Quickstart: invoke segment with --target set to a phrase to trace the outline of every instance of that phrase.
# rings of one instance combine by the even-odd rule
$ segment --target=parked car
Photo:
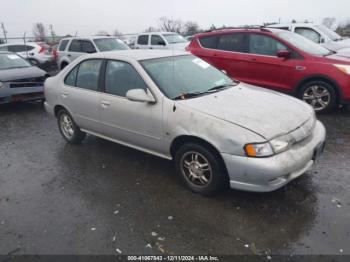
[[[180,35],[176,33],[168,32],[153,32],[149,33],[145,33],[138,35],[137,40],[135,44],[135,49],[170,49],[174,50],[185,51],[185,49],[188,45],[189,43],[185,38]]]
[[[48,75],[45,71],[42,70],[37,67],[32,65],[21,57],[14,53],[0,51],[0,104],[3,104],[13,102],[25,101],[42,100],[44,99],[43,88],[43,84]]]
[[[225,71],[231,76],[241,81],[252,84],[284,92],[296,96],[314,107],[316,112],[328,112],[340,104],[350,104],[350,59],[339,55],[297,34],[284,30],[270,28],[268,29],[233,29],[219,30],[196,35],[189,46],[188,50],[218,68]]]
[[[57,117],[59,129],[64,139],[69,143],[80,143],[88,133],[167,159],[173,159],[178,173],[189,188],[195,192],[207,195],[218,191],[228,185],[237,189],[262,192],[276,190],[307,171],[323,151],[325,138],[325,128],[316,118],[312,107],[292,97],[257,87],[234,81],[219,70],[198,58],[185,52],[173,51],[130,50],[86,56],[79,58],[54,77],[48,79],[45,83],[46,108],[49,113]]]
[[[11,43],[0,45],[0,51],[7,51],[12,52],[17,54],[23,58],[28,60],[32,65],[37,66],[42,66],[53,61],[53,57],[52,52],[50,46],[43,42],[30,42],[22,43],[24,42],[20,43]]]
[[[115,51],[131,49],[120,39],[114,37],[100,36],[94,36],[92,37],[75,37],[65,38],[61,40],[58,47],[57,56],[57,64],[60,70],[61,70],[70,63],[80,56],[89,53]]]
[[[326,48],[330,50],[343,53],[348,53],[350,56],[350,39],[342,37],[332,30],[321,24],[309,23],[287,23],[285,24],[276,24],[268,26],[268,28],[274,28],[286,30],[299,34],[318,44],[320,44]]]

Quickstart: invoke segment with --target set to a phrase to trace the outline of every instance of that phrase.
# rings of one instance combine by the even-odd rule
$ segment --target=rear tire
[[[303,85],[300,90],[298,96],[300,99],[307,103],[314,108],[315,112],[320,113],[324,113],[332,111],[338,104],[338,97],[334,87],[327,82],[320,80],[316,81],[311,81]]]
[[[61,65],[61,70],[63,70],[68,64],[69,63],[63,62]]]
[[[175,153],[175,160],[176,170],[178,174],[189,189],[194,192],[206,196],[210,196],[215,194],[224,189],[228,186],[228,177],[224,165],[219,157],[208,147],[199,144],[189,143],[181,146]]]
[[[29,61],[32,66],[36,66],[39,67],[40,65],[40,63],[35,59],[29,59]]]
[[[73,119],[67,110],[63,109],[61,109],[58,113],[57,115],[58,125],[60,132],[63,137],[68,143],[75,144],[80,144],[84,139],[86,135],[86,133],[82,132],[78,126],[75,123]]]

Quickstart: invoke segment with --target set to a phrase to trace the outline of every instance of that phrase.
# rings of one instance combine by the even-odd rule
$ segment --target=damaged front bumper
[[[323,151],[325,144],[326,130],[321,122],[317,121],[314,129],[311,135],[306,139],[296,144],[288,150],[282,153],[266,158],[254,158],[238,156],[227,154],[222,154],[222,156],[226,165],[230,180],[230,187],[234,189],[257,192],[268,192],[276,190],[285,185],[294,179],[300,176],[310,169],[316,159]]]
[[[14,102],[22,102],[29,101],[40,100],[44,99],[43,87],[41,84],[40,86],[28,87],[15,88],[11,88],[7,86],[0,88],[0,104],[4,104]]]

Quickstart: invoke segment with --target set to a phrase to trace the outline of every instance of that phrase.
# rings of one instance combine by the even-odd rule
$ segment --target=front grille
[[[10,88],[15,88],[32,87],[41,86],[43,85],[46,78],[47,77],[43,76],[41,77],[29,78],[21,79],[10,81],[9,80],[9,84]]]

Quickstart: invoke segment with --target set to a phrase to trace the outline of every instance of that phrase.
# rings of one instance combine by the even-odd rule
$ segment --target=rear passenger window
[[[138,39],[137,44],[142,45],[148,45],[148,40],[149,36],[147,35],[142,35],[138,37]]]
[[[286,46],[281,43],[273,38],[268,36],[257,34],[250,34],[249,41],[249,53],[254,54],[270,56],[277,56],[278,51],[281,50],[290,50]]]
[[[109,61],[107,65],[105,80],[105,92],[111,94],[119,96],[125,97],[127,92],[132,89],[140,89],[147,90],[147,86],[137,71],[129,64],[124,62],[116,61]]]
[[[218,36],[205,36],[207,37],[203,37],[199,38],[199,41],[202,47],[203,46],[205,48],[214,49],[218,48],[217,47]]]
[[[12,46],[8,46],[8,51],[13,52],[25,52],[26,50],[26,46],[24,45],[10,45]]]
[[[81,41],[79,40],[73,40],[70,45],[69,47],[69,51],[74,52],[82,52],[81,49]]]
[[[100,68],[102,63],[102,60],[98,59],[90,59],[92,60],[87,60],[82,62],[79,66],[78,73],[76,79],[76,86],[85,89],[91,90],[95,90],[95,92],[98,88],[98,84]]]
[[[245,35],[240,33],[237,33],[233,34],[229,34],[221,35],[219,40],[217,49],[226,51],[241,52],[241,53],[246,52],[246,40]]]
[[[77,73],[79,66],[76,66],[66,77],[64,82],[65,84],[70,86],[74,86],[76,85],[76,81]]]
[[[96,50],[93,44],[89,41],[82,41],[82,52],[87,53],[92,53],[96,52]]]
[[[60,43],[58,50],[60,51],[64,51],[66,48],[69,41],[70,40],[62,40]]]

